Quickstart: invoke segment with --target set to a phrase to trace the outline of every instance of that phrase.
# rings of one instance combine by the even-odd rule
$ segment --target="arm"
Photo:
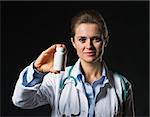
[[[41,73],[34,70],[33,67],[33,63],[30,64],[32,65],[30,65],[23,70],[20,74],[19,78],[16,84],[14,92],[12,99],[12,100],[14,104],[15,105],[19,107],[28,109],[33,108],[46,104],[50,103],[52,106],[52,103],[54,99],[54,94],[52,84],[49,84],[49,88],[45,80],[44,79],[45,73]]]
[[[55,50],[57,46],[64,46],[65,49],[65,46],[63,45],[57,44],[48,48],[47,50],[43,51],[33,64],[33,63],[27,67],[21,72],[18,80],[15,87],[14,93],[12,99],[13,102],[16,106],[29,109],[32,108],[33,108],[49,103],[52,105],[53,105],[54,99],[54,87],[53,89],[54,84],[52,84],[52,82],[47,81],[48,78],[43,77],[49,72],[54,73],[58,73],[61,71],[54,71],[52,65],[53,67],[53,58]],[[50,74],[49,77],[51,77]]]
[[[126,94],[126,100],[124,104],[124,113],[125,117],[135,117],[135,113],[134,109],[135,111],[134,106],[133,93],[132,89],[132,85],[128,82],[127,84],[126,82],[127,93],[126,91],[127,96]]]

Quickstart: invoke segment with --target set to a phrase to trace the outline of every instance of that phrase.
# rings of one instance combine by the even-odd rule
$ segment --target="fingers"
[[[65,45],[63,44],[56,44],[49,47],[49,48],[44,51],[44,53],[54,53],[55,52],[57,47],[61,47],[64,48],[65,51],[63,52],[66,53],[67,51],[67,49]]]
[[[53,60],[53,56],[55,51],[55,47],[56,49],[55,45],[54,45],[50,47],[41,53],[40,55],[36,60],[34,64],[35,68],[39,68],[40,67],[46,63],[48,63],[48,62]]]
[[[49,71],[51,73],[57,74],[61,72],[59,71],[55,70],[54,71],[52,67]]]
[[[40,55],[36,60],[34,64],[34,67],[38,69],[39,71],[55,73],[60,73],[60,71],[53,70],[54,54],[56,50],[57,47],[61,47],[64,48],[64,52],[66,55],[67,50],[65,45],[63,44],[57,44],[53,45],[48,48],[40,54]]]

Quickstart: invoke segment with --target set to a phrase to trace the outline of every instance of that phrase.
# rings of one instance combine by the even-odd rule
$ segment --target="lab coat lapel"
[[[78,78],[79,75],[82,75],[80,69],[80,59],[78,59],[78,60],[75,64],[72,70],[71,75],[72,76],[77,80],[77,84],[76,88],[81,92],[85,94],[84,88],[81,80],[79,79]]]

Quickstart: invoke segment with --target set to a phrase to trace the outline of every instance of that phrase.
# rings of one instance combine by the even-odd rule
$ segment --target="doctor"
[[[41,53],[39,57],[22,71],[17,82],[12,99],[14,104],[19,107],[27,109],[35,108],[42,105],[46,104],[50,104],[52,110],[51,117],[60,117],[64,116],[69,117],[75,116],[82,117],[125,117],[134,116],[134,108],[132,88],[130,82],[126,78],[119,74],[110,72],[107,67],[103,59],[103,55],[105,47],[107,46],[109,37],[107,28],[105,22],[103,18],[97,11],[93,10],[86,10],[81,12],[72,19],[71,26],[71,41],[73,46],[76,50],[77,54],[79,58],[77,62],[72,66],[66,67],[64,71],[59,71],[53,70],[53,60],[56,47],[64,47],[66,54],[67,52],[65,45],[61,44],[57,44],[53,45],[46,50]]]

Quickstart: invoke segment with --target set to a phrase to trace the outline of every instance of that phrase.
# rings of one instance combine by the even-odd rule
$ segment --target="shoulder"
[[[130,83],[128,79],[122,74],[117,72],[114,72],[113,75],[115,79],[118,78],[122,80],[124,80],[125,83]]]
[[[121,84],[122,90],[126,93],[126,97],[127,97],[132,94],[132,85],[128,79],[123,75],[119,73],[115,72],[114,74],[113,72],[113,76],[116,88],[118,88],[117,85]]]
[[[123,100],[125,101],[129,99],[133,94],[132,90],[132,86],[128,79],[124,76],[123,75],[116,72],[114,73],[113,74],[114,81],[115,87],[115,89],[121,93],[118,94],[123,94]]]
[[[129,87],[127,88],[131,87],[131,83],[130,82],[123,74],[116,72],[113,73],[114,80],[117,80],[118,79],[123,82],[126,86],[126,88]]]

